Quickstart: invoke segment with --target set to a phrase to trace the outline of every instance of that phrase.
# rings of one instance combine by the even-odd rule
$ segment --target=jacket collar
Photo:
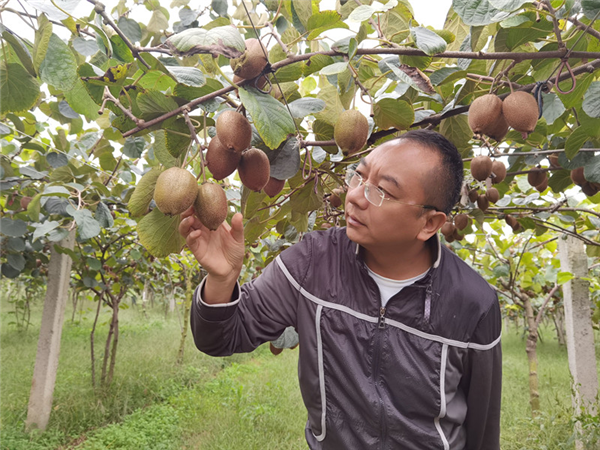
[[[437,256],[432,266],[433,269],[437,269],[440,264],[442,256],[442,248],[440,239],[438,233],[436,233],[426,242],[430,242],[436,250]],[[360,244],[355,243],[355,254],[358,259],[362,260],[360,253]]]

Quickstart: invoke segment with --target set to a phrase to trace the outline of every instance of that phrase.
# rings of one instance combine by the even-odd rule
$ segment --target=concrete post
[[[589,290],[589,282],[581,279],[588,276],[588,269],[587,258],[583,242],[576,238],[569,236],[564,239],[559,239],[559,249],[561,264],[561,271],[571,273],[576,277],[563,285],[566,334],[569,366],[573,381],[573,405],[576,415],[580,414],[581,408],[585,408],[588,413],[597,414],[596,397],[598,393],[598,378],[594,345],[594,334],[592,326]],[[582,448],[579,441],[575,447]]]
[[[72,260],[70,256],[56,252],[52,245],[48,274],[48,282],[44,305],[36,358],[26,421],[26,431],[32,431],[36,429],[44,431],[48,423],[51,411],[59,357],[60,345],[65,307],[68,297],[68,292]],[[75,230],[73,230],[68,237],[59,242],[60,246],[73,250],[75,241]]]

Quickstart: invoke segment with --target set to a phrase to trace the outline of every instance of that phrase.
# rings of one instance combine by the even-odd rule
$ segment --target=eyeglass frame
[[[368,202],[377,207],[382,206],[384,200],[390,201],[409,206],[416,206],[425,209],[430,209],[439,212],[443,212],[433,205],[425,205],[410,203],[387,197],[385,192],[380,188],[364,180],[363,176],[357,173],[355,169],[347,169],[344,181],[346,185],[350,190],[364,185],[364,195]],[[379,195],[380,200],[378,205],[371,199],[369,193],[372,187]],[[358,177],[359,183],[353,187],[350,183],[356,177]]]

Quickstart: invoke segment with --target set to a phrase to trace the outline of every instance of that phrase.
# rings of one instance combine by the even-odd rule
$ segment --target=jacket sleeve
[[[500,450],[500,418],[502,363],[502,356],[500,339],[501,331],[501,317],[499,305],[497,299],[490,309],[478,324],[471,341],[474,345],[469,350],[469,358],[464,385],[467,395],[467,414],[465,423],[467,432],[467,450]]]
[[[296,326],[296,315],[299,295],[298,284],[304,277],[310,264],[310,243],[304,240],[284,251],[286,264],[283,263],[282,254],[270,263],[259,277],[241,286],[237,283],[230,304],[210,305],[202,301],[203,281],[196,289],[192,303],[190,323],[196,346],[201,351],[212,356],[226,356],[236,353],[251,352],[262,343],[277,339],[288,326]]]

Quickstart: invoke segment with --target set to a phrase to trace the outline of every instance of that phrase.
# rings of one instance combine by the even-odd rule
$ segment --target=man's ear
[[[425,223],[417,237],[419,240],[426,241],[438,231],[443,225],[447,219],[447,215],[440,211],[431,210],[425,212],[424,217]]]

